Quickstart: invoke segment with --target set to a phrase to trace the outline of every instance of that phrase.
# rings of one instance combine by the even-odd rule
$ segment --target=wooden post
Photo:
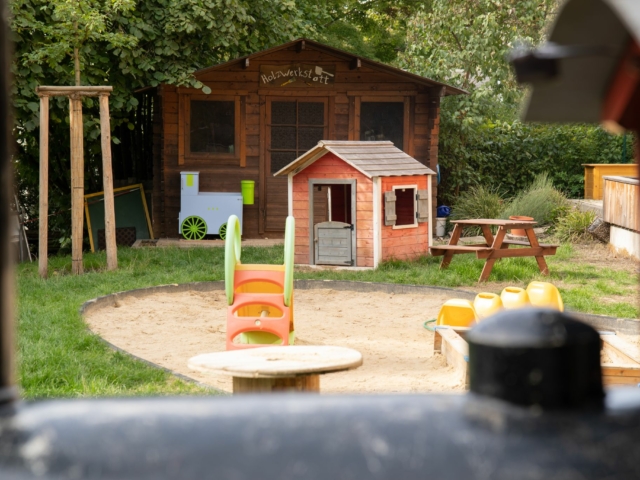
[[[83,232],[84,198],[84,164],[83,139],[82,96],[75,94],[69,95],[70,101],[70,120],[71,142],[71,180],[72,196],[71,200],[72,216],[72,274],[83,274],[82,254]]]
[[[49,97],[45,95],[40,97],[40,115],[39,168],[39,246],[38,267],[39,275],[43,278],[47,278],[48,272],[48,176],[49,136],[48,132],[49,126]]]
[[[113,270],[117,269],[117,252],[115,226],[115,214],[113,184],[111,146],[109,108],[109,96],[107,92],[99,95],[100,107],[101,142],[103,169],[103,182],[104,196],[105,218],[105,234],[107,261],[107,270]]]
[[[100,96],[101,114],[101,123],[105,195],[105,229],[107,245],[107,264],[109,270],[117,268],[117,253],[115,247],[115,220],[113,198],[113,182],[112,178],[108,100],[109,92],[114,91],[112,86],[37,86],[36,91],[41,98],[40,117],[40,203],[39,274],[43,277],[47,277],[48,179],[48,146],[49,96],[68,96],[70,103],[71,159],[72,255],[72,274],[83,274],[82,251],[84,211],[84,166],[82,98],[86,96],[93,97]]]

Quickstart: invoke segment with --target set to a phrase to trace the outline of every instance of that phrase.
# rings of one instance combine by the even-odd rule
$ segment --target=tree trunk
[[[80,86],[81,85],[80,74],[80,65],[79,54],[79,50],[76,46],[76,48],[74,48],[74,62],[75,82],[76,86]]]

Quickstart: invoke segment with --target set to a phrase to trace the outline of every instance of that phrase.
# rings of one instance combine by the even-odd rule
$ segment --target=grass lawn
[[[89,299],[115,292],[163,284],[223,280],[223,248],[162,249],[125,249],[119,249],[119,269],[113,273],[104,271],[106,260],[104,253],[85,254],[85,275],[76,277],[69,274],[71,262],[69,257],[50,258],[50,278],[45,281],[37,276],[37,263],[19,265],[17,272],[19,375],[24,397],[28,398],[100,396],[119,395],[212,394],[208,390],[181,380],[109,348],[87,329],[78,312],[82,303]],[[414,262],[387,262],[375,271],[323,271],[302,269],[296,273],[296,278],[349,280],[461,287],[467,290],[498,292],[507,285],[524,286],[531,280],[546,279],[558,285],[568,308],[579,311],[631,318],[638,318],[636,264],[627,259],[614,257],[601,245],[581,246],[565,246],[560,248],[556,256],[548,258],[551,277],[541,277],[534,259],[504,259],[495,264],[490,282],[478,287],[477,283],[484,261],[469,255],[455,256],[448,270],[438,270],[440,258],[424,258]],[[243,262],[248,263],[282,263],[282,246],[266,248],[243,247]]]

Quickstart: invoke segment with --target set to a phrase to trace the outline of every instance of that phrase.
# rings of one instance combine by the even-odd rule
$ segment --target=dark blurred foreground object
[[[610,131],[637,130],[640,126],[640,91],[638,87],[640,76],[640,2],[633,0],[569,0],[562,7],[546,44],[535,50],[517,49],[512,53],[511,60],[519,82],[531,84],[533,88],[524,116],[525,121],[602,123]]]
[[[45,401],[30,403],[17,403],[13,376],[11,267],[9,245],[9,180],[7,78],[0,77],[0,180],[4,188],[0,188],[0,348],[0,480],[53,479],[156,480],[169,479],[435,479],[635,479],[640,477],[640,390],[623,388],[612,391],[603,400],[595,331],[559,313],[538,310],[514,311],[487,321],[469,333],[471,382],[472,393],[465,395],[338,396],[283,395],[207,398]],[[6,45],[5,28],[1,29],[0,45]],[[1,53],[6,72],[8,55]],[[582,4],[601,3],[582,1],[569,2]]]
[[[501,399],[514,404],[524,406],[535,406],[545,410],[586,408],[602,409],[604,395],[600,359],[601,340],[598,332],[590,326],[556,310],[525,308],[516,311],[505,310],[480,323],[467,334],[466,339],[469,345],[470,390],[475,393]]]
[[[51,401],[19,406],[13,413],[6,412],[0,437],[0,479],[64,478],[137,480],[190,479],[438,479],[442,480],[479,479],[638,479],[640,474],[637,452],[640,439],[640,397],[637,389],[622,388],[609,392],[603,411],[581,409],[549,412],[514,405],[478,395],[416,395],[348,396],[284,395],[186,399],[144,399]]]

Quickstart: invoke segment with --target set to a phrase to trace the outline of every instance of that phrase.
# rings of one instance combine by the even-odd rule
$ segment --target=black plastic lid
[[[505,310],[481,322],[468,333],[470,390],[475,393],[500,399],[523,406],[538,406],[544,409],[565,408],[602,408],[604,394],[602,383],[600,361],[600,339],[596,329],[556,310],[527,308],[512,310]]]

